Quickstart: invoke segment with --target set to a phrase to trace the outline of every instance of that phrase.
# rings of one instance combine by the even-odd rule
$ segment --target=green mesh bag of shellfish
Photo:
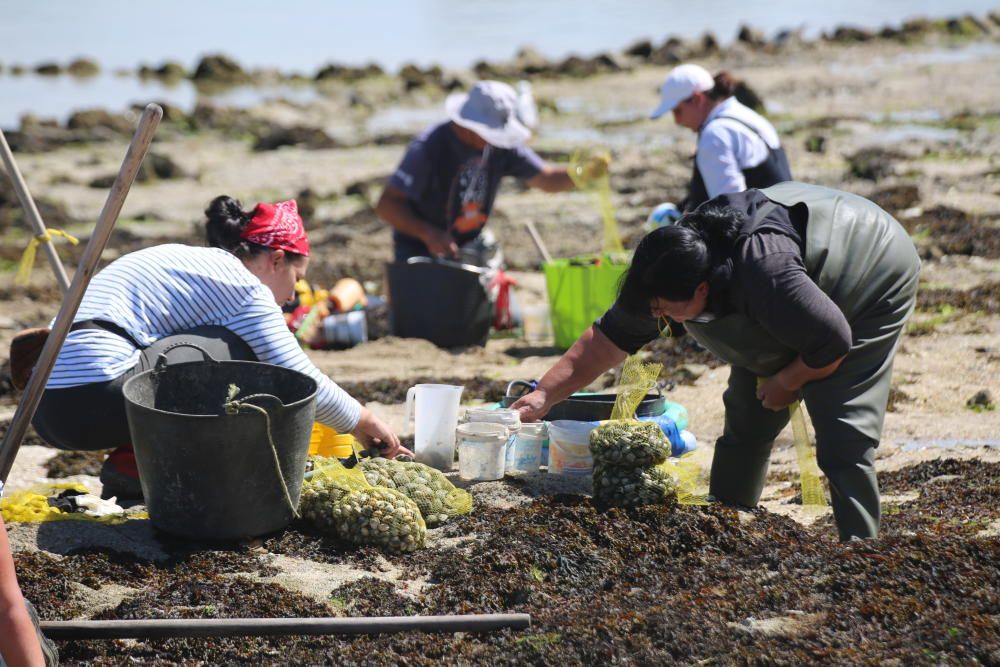
[[[416,503],[428,527],[434,527],[444,524],[453,516],[468,514],[472,509],[472,498],[468,492],[454,486],[443,473],[429,466],[415,462],[403,462],[378,457],[363,459],[359,465],[368,482],[373,485],[398,490]]]
[[[337,459],[316,457],[314,461],[314,469],[304,481],[300,501],[300,514],[319,529],[355,544],[370,544],[394,553],[412,552],[423,547],[426,539],[426,524],[416,503],[398,490],[370,484],[361,469],[344,467]]]

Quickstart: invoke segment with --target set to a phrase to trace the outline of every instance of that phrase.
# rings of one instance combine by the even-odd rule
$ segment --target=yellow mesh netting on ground
[[[106,524],[120,524],[129,519],[146,519],[149,515],[145,512],[125,512],[97,515],[80,512],[68,512],[49,504],[48,499],[68,490],[76,491],[82,494],[89,494],[89,490],[82,484],[78,483],[45,483],[35,485],[28,489],[11,493],[0,500],[0,509],[5,523],[36,523],[67,520],[83,520]]]

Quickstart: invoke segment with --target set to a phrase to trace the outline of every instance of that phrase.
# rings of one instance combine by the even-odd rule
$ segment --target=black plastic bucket
[[[612,393],[600,393],[596,394],[575,394],[554,405],[543,419],[550,421],[560,420],[595,421],[610,419],[617,395]],[[636,410],[636,417],[662,416],[666,410],[666,399],[659,393],[650,393],[643,398]],[[521,396],[533,390],[533,384],[519,380],[510,383],[502,400],[503,407],[509,407]],[[522,391],[515,394],[517,387]]]
[[[166,365],[167,349],[158,359],[155,368],[132,377],[123,385],[127,415],[144,495],[151,521],[159,529],[174,536],[202,540],[234,540],[265,534],[283,528],[292,520],[299,499],[314,418],[317,383],[313,378],[293,370],[265,363],[242,361],[216,361],[203,351],[204,360]],[[236,414],[227,414],[225,408],[231,385],[240,388],[234,399],[265,409],[267,416],[245,404]]]
[[[440,347],[447,348],[486,344],[493,318],[493,308],[481,280],[483,270],[478,267],[445,260],[415,257],[405,263],[399,262],[387,265],[392,333],[397,336],[426,339]]]

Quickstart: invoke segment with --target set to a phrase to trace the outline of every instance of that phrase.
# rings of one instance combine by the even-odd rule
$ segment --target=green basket
[[[584,331],[613,304],[617,297],[619,281],[629,266],[627,256],[588,255],[565,259],[557,259],[542,265],[546,279],[555,346],[568,349]]]

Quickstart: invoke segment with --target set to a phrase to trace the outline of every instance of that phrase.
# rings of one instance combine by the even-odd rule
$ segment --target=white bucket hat
[[[682,64],[672,70],[661,87],[661,103],[651,114],[650,119],[656,119],[675,108],[681,102],[697,92],[704,92],[713,88],[715,84],[713,78],[707,70],[695,64]]]
[[[518,94],[511,86],[498,81],[481,81],[474,86],[468,94],[458,93],[450,95],[446,100],[445,107],[448,116],[455,123],[474,132],[490,144],[499,148],[511,149],[524,144],[531,136],[531,132],[519,119],[517,114]]]

